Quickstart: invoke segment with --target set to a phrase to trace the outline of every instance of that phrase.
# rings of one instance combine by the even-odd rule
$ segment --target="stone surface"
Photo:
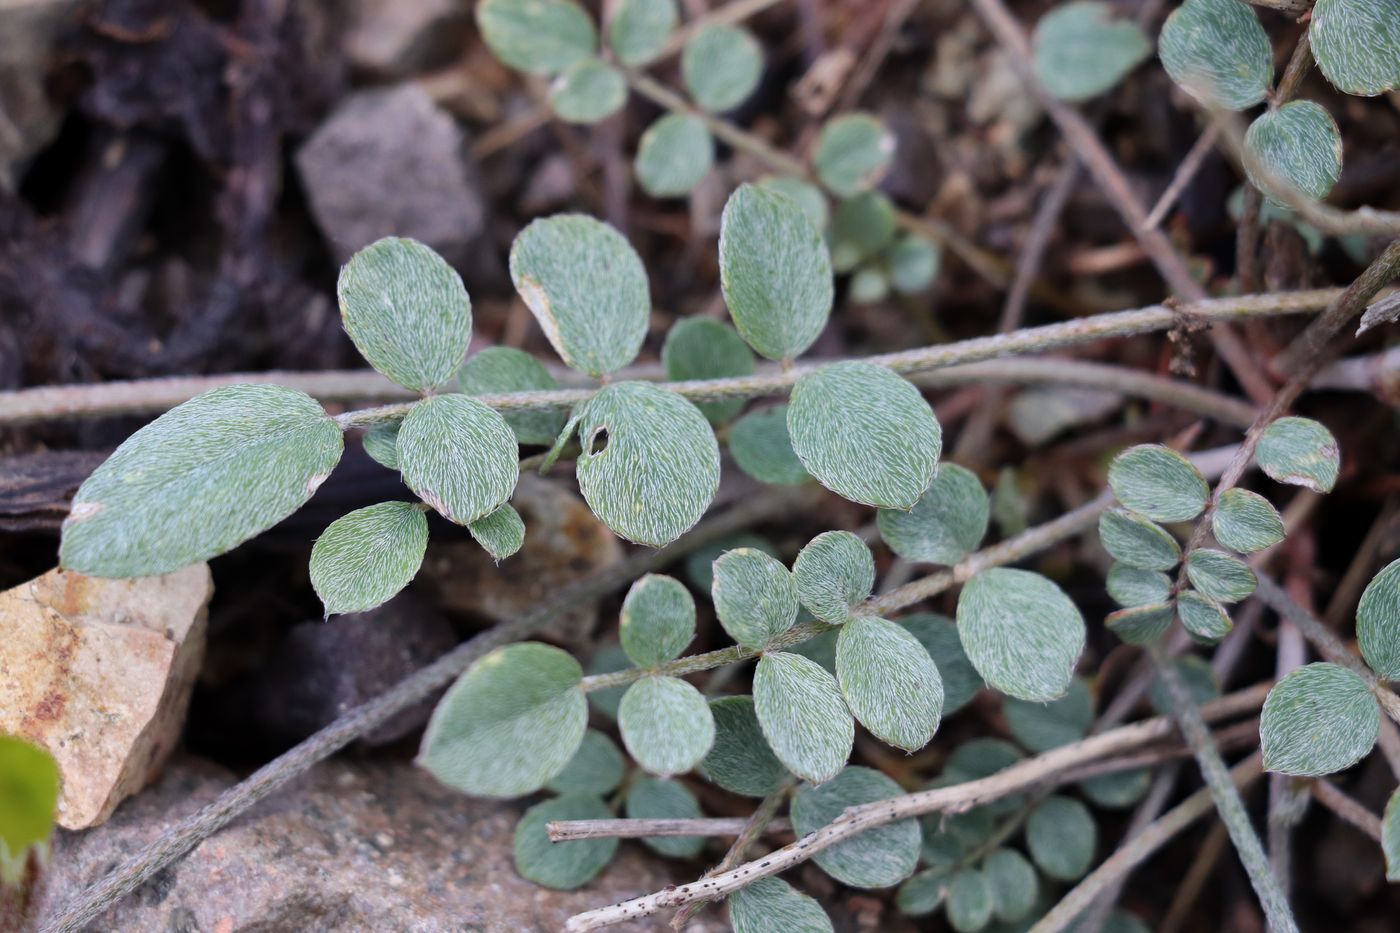
[[[353,0],[347,5],[348,22],[343,41],[346,55],[354,67],[381,76],[400,77],[440,65],[461,49],[470,21],[469,4],[463,0]]]
[[[237,819],[100,917],[91,929],[144,933],[148,931],[394,930],[511,933],[560,930],[569,915],[676,883],[666,864],[637,843],[624,843],[610,867],[594,882],[579,891],[561,892],[536,887],[515,874],[512,858],[513,833],[521,806],[465,798],[405,762],[354,763],[333,758]],[[109,824],[84,835],[62,834],[35,915],[50,916],[67,898],[141,846],[159,837],[163,827],[206,803],[232,783],[232,776],[212,764],[189,758],[176,760],[158,785],[128,803]],[[694,933],[717,933],[728,928],[712,910],[687,928]],[[664,914],[643,922],[617,927],[619,931],[670,930]]]
[[[296,165],[317,222],[340,263],[360,248],[389,234],[416,238],[440,252],[449,262],[462,263],[467,257],[467,247],[482,230],[484,208],[474,167],[468,163],[461,131],[418,84],[407,83],[384,89],[368,90],[349,95],[296,153]]]
[[[61,112],[48,97],[45,87],[46,73],[55,44],[64,31],[71,27],[79,0],[0,0],[0,188],[13,188],[27,160],[50,141],[58,131]]]
[[[128,580],[101,579],[55,570],[0,594],[0,731],[20,735],[46,747],[54,755],[64,779],[57,822],[67,828],[84,828],[104,821],[121,800],[146,785],[158,771],[178,739],[204,651],[206,608],[213,589],[208,566],[202,563],[168,575]]]
[[[418,580],[434,594],[433,602],[447,611],[473,615],[494,623],[507,621],[557,595],[561,589],[598,570],[621,561],[623,553],[619,539],[594,516],[580,496],[560,485],[525,473],[512,500],[527,527],[523,549],[498,565],[473,541],[431,542]],[[567,613],[544,631],[545,637],[579,649],[592,645],[590,638],[597,622],[597,607],[589,605]]]

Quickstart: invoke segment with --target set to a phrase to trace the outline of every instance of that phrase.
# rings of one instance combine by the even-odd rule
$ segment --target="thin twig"
[[[552,821],[545,825],[550,841],[557,842],[604,838],[637,839],[661,837],[693,836],[706,837],[741,836],[750,825],[752,818],[635,819],[628,818]],[[791,825],[787,820],[777,819],[767,823],[766,833],[779,834],[791,831]]]
[[[1157,929],[1157,933],[1175,933],[1182,928],[1187,914],[1198,898],[1202,889],[1214,872],[1215,867],[1229,844],[1228,834],[1223,824],[1217,822],[1211,828],[1204,842],[1197,851],[1162,920]]]
[[[1180,195],[1195,177],[1208,154],[1214,149],[1220,130],[1218,124],[1212,122],[1205,129],[1178,166],[1169,185],[1152,208],[1144,222],[1146,228],[1156,229],[1175,205]]]
[[[1311,784],[1312,794],[1317,801],[1347,822],[1369,836],[1377,842],[1381,842],[1382,838],[1381,820],[1363,804],[1346,794],[1325,778],[1317,778]]]

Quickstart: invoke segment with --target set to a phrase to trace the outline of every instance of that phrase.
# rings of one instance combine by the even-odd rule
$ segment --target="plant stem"
[[[361,705],[253,773],[248,778],[190,816],[173,823],[159,838],[129,856],[93,885],[79,892],[43,925],[44,933],[73,933],[91,923],[101,912],[127,895],[157,872],[183,857],[198,844],[278,788],[405,709],[422,702],[449,683],[489,651],[529,636],[558,618],[565,610],[594,600],[683,555],[751,525],[780,516],[802,500],[788,491],[752,499],[708,520],[664,549],[642,552],[579,581],[547,603],[472,638],[378,696]]]
[[[878,826],[937,812],[961,812],[980,804],[1031,788],[1076,765],[1136,749],[1174,734],[1176,728],[1170,717],[1157,717],[1067,744],[1013,765],[989,777],[949,787],[928,790],[846,809],[835,821],[771,853],[700,882],[676,886],[621,903],[575,915],[567,923],[566,930],[577,933],[632,920],[698,900],[708,900],[727,895],[763,877],[772,876],[808,860],[817,853]],[[1197,711],[1213,721],[1255,710],[1261,703],[1269,685],[1260,684],[1216,701]]]
[[[1219,125],[1212,121],[1201,134],[1178,166],[1168,186],[1148,214],[1144,222],[1145,226],[1154,229],[1158,227],[1176,203],[1181,193],[1192,181],[1203,163],[1206,156],[1213,150],[1220,131]]]
[[[1316,800],[1337,815],[1379,843],[1382,839],[1382,831],[1381,820],[1365,806],[1339,789],[1336,785],[1325,779],[1317,778],[1311,784],[1312,794]]]
[[[1208,788],[1263,909],[1270,930],[1274,933],[1297,933],[1297,925],[1235,785],[1202,717],[1201,712],[1173,663],[1163,656],[1159,647],[1154,646],[1150,653],[1158,676],[1166,688],[1176,720],[1193,752]]]
[[[557,842],[603,838],[617,838],[624,839],[683,836],[741,836],[753,820],[749,818],[633,819],[622,818],[610,819],[553,821],[545,824],[550,841]],[[787,820],[773,820],[768,825],[767,831],[777,833],[790,831],[791,827]]]

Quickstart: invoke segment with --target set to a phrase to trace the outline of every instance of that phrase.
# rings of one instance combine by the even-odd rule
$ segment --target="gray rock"
[[[624,843],[612,865],[595,881],[579,891],[557,892],[535,886],[516,875],[512,862],[513,834],[520,806],[463,797],[405,762],[356,763],[331,759],[251,810],[99,917],[90,929],[134,933],[264,931],[400,930],[517,933],[560,930],[569,915],[676,883],[666,864],[635,843]],[[167,825],[211,800],[234,780],[218,766],[184,757],[151,789],[126,803],[108,824],[89,833],[61,835],[34,916],[49,917],[69,898],[143,845],[159,837]],[[694,933],[716,933],[727,928],[713,909],[687,928]],[[670,930],[665,914],[617,930]]]
[[[461,50],[470,19],[468,2],[463,0],[354,0],[348,6],[348,25],[344,35],[344,46],[347,57],[354,67],[379,76],[402,77],[443,64]]]
[[[484,206],[474,165],[468,163],[461,130],[418,84],[406,83],[392,87],[359,92],[348,96],[297,152],[295,162],[316,220],[340,263],[360,248],[389,234],[412,237],[426,243],[455,264],[466,260],[470,243],[483,229]]]

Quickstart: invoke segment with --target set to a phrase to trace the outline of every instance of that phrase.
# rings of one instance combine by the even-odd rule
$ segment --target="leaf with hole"
[[[1205,508],[1210,489],[1200,471],[1179,453],[1162,445],[1139,445],[1122,452],[1110,464],[1108,478],[1114,493],[1125,506],[1155,521],[1164,522],[1186,521],[1195,518]]]
[[[652,773],[663,777],[686,772],[694,768],[711,748],[715,732],[713,719],[704,696],[692,685],[675,677],[661,676],[646,676],[631,686],[624,695],[619,708],[619,724],[624,746],[641,767]]]
[[[645,776],[635,781],[627,793],[625,804],[627,817],[631,819],[696,819],[702,816],[700,805],[693,794],[681,783],[675,780]],[[662,855],[675,858],[695,858],[704,847],[705,838],[697,836],[657,836],[643,838],[643,842],[650,848]]]
[[[1239,553],[1252,553],[1263,550],[1283,540],[1285,532],[1281,516],[1265,498],[1248,490],[1233,488],[1222,493],[1212,514],[1212,530],[1219,544]]]
[[[1233,628],[1233,624],[1226,610],[1215,600],[1195,590],[1186,590],[1177,596],[1177,615],[1188,634],[1199,643],[1207,645],[1214,645],[1223,639]]]
[[[596,29],[589,14],[575,0],[484,0],[476,6],[476,21],[484,41],[496,57],[514,69],[540,75],[555,74],[594,54],[598,45]]]
[[[800,552],[793,566],[792,574],[799,600],[817,619],[839,625],[850,619],[852,610],[870,596],[875,576],[874,560],[869,548],[857,535],[847,531],[830,531],[813,538]]]
[[[1221,602],[1237,602],[1249,596],[1257,587],[1257,578],[1248,565],[1231,555],[1219,550],[1202,548],[1193,551],[1188,558],[1186,566],[1187,575],[1193,587],[1208,597]]]
[[[373,460],[389,469],[397,471],[399,468],[397,454],[397,439],[401,422],[395,421],[375,425],[366,431],[362,439],[364,450]]]
[[[1367,585],[1358,605],[1356,616],[1356,629],[1360,650],[1366,661],[1375,672],[1387,680],[1400,680],[1400,558],[1379,572]]]
[[[799,892],[778,877],[766,877],[758,879],[735,892],[728,900],[732,933],[833,933],[833,925],[820,903],[813,898]]]
[[[739,644],[755,650],[764,648],[777,636],[788,630],[795,622],[798,610],[797,590],[791,574],[780,562],[762,551],[750,548],[740,548],[724,553],[713,565],[712,597],[716,613],[723,628]]]
[[[270,385],[235,385],[206,392],[176,407],[134,433],[80,485],[63,526],[59,563],[64,569],[101,577],[133,577],[165,574],[225,552],[273,526],[302,506],[332,471],[344,450],[341,429],[314,400],[302,392]]]
[[[421,508],[410,502],[387,502],[358,509],[332,522],[316,540],[310,557],[310,580],[324,607],[325,615],[366,611],[387,602],[412,580],[422,563],[428,538],[427,520]]]
[[[709,423],[695,405],[679,395],[645,382],[622,382],[603,388],[583,407],[577,427],[581,451],[575,467],[581,492],[593,512],[619,536],[638,543],[661,548],[698,523],[719,488],[720,466],[718,445]]]
[[[1052,795],[1039,804],[1029,817],[1026,828],[1026,839],[1032,858],[1044,873],[1057,880],[1073,881],[1084,875],[1092,863],[1097,843],[1097,828],[1093,817],[1085,805],[1072,798]]]
[[[453,523],[468,525],[498,510],[511,496],[519,476],[518,449],[515,435],[498,412],[466,396],[455,394],[425,398],[414,405],[402,423],[398,443],[399,462],[404,482],[427,504]]]
[[[1378,737],[1380,714],[1377,702],[1364,679],[1352,671],[1333,663],[1321,662],[1306,665],[1287,674],[1267,695],[1261,717],[1260,734],[1265,770],[1298,776],[1321,776],[1349,768],[1370,752]]]
[[[938,469],[933,481],[909,511],[883,509],[878,513],[877,522],[881,536],[894,552],[907,560],[950,565],[957,563],[978,547],[987,531],[990,513],[990,500],[979,479],[969,469],[945,462]]]
[[[1255,456],[1260,467],[1268,476],[1281,483],[1301,486],[1320,493],[1330,492],[1335,485],[1339,471],[1339,450],[1336,440],[1328,429],[1317,421],[1298,417],[1284,417],[1273,421],[1265,430],[1260,438]]]
[[[1376,96],[1400,86],[1400,0],[1318,0],[1312,11],[1309,33],[1313,54],[1323,74],[1333,85],[1350,94],[1365,96]]]
[[[591,794],[601,796],[608,794],[621,784],[626,766],[622,753],[608,736],[596,730],[588,729],[574,754],[561,772],[545,784],[547,789],[560,794]]]
[[[836,663],[837,677],[848,706],[855,716],[877,739],[912,753],[927,744],[937,730],[942,712],[943,686],[937,667],[922,644],[903,627],[877,617],[860,615],[844,624],[838,637]]]
[[[649,285],[642,262],[624,236],[608,225],[585,215],[565,214],[535,220],[517,235],[510,252],[509,266],[513,284],[560,357],[571,367],[596,378],[624,367],[635,358],[646,335],[651,309]]]
[[[752,352],[734,328],[726,323],[703,317],[690,317],[677,322],[668,332],[662,351],[662,361],[668,381],[703,380],[747,376],[755,371],[755,362]],[[719,424],[729,421],[738,414],[745,404],[743,398],[717,402],[701,402],[696,405],[712,423]]]
[[[1238,111],[1251,107],[1265,98],[1273,76],[1273,49],[1268,36],[1253,9],[1237,0],[1187,0],[1166,19],[1159,36],[1158,47],[1163,66],[1174,82],[1193,97],[1208,106]]]
[[[1082,0],[1057,6],[1037,22],[1032,37],[1032,66],[1037,77],[1050,93],[1063,100],[1076,102],[1090,99],[1111,89],[1152,54],[1151,44],[1140,28],[1130,20],[1116,18],[1112,7],[1107,3]]]
[[[957,623],[962,643],[973,666],[990,686],[1008,695],[1026,700],[1046,702],[1062,696],[1070,686],[1072,673],[1085,643],[1085,625],[1078,609],[1059,587],[1043,576],[1023,570],[993,567],[976,575],[964,586],[957,605]]]
[[[418,762],[444,784],[477,797],[515,797],[533,793],[563,770],[579,747],[587,727],[587,703],[579,686],[583,674],[578,662],[563,650],[539,643],[525,642],[498,649],[477,660],[452,686],[436,706],[422,741]]]
[[[829,254],[819,231],[795,200],[758,185],[744,184],[731,195],[722,211],[719,253],[722,293],[737,329],[749,345],[766,358],[780,360],[796,358],[810,346],[825,327],[833,304],[834,288]]]
[[[777,485],[798,485],[812,478],[793,449],[787,421],[788,409],[787,404],[779,404],[750,412],[733,424],[730,430],[729,445],[731,456],[744,473],[761,482]]]
[[[634,161],[634,170],[643,189],[652,196],[659,198],[679,197],[689,194],[712,169],[715,156],[715,141],[703,120],[693,114],[668,114],[655,121],[642,135]]]
[[[688,589],[673,577],[657,574],[648,574],[633,584],[623,602],[620,627],[621,643],[631,660],[640,667],[654,667],[677,658],[694,637],[696,626],[695,602]]]
[[[469,395],[488,395],[557,389],[558,383],[546,367],[533,355],[512,347],[491,347],[477,352],[464,363],[458,374],[458,383],[462,392]],[[566,415],[563,411],[533,410],[520,410],[501,413],[521,444],[552,445],[566,423]]]
[[[966,705],[983,686],[982,680],[964,652],[955,624],[950,618],[933,613],[915,613],[898,620],[924,647],[934,661],[942,680],[944,696],[943,716],[949,716]]]
[[[1105,620],[1105,626],[1123,641],[1129,644],[1142,645],[1150,644],[1166,633],[1177,613],[1173,602],[1163,601],[1155,603],[1121,609],[1110,614]]]
[[[868,113],[851,113],[832,118],[824,124],[819,134],[812,160],[817,176],[824,186],[839,197],[848,198],[873,188],[885,177],[892,163],[896,145],[895,137],[881,120]]]
[[[881,508],[912,509],[934,478],[942,443],[941,428],[931,408],[911,383],[885,368],[862,362],[844,362],[825,366],[798,379],[788,407],[788,425],[793,447],[806,469],[825,487],[852,501]]]
[[[701,774],[726,790],[744,796],[761,798],[778,791],[789,773],[769,746],[758,720],[752,696],[729,696],[710,700],[709,705],[715,724],[715,741],[699,767]]]
[[[1087,734],[1094,717],[1093,698],[1085,679],[1074,677],[1065,696],[1048,703],[1035,703],[1008,697],[1003,704],[1003,712],[1012,735],[1028,750],[1039,753],[1077,741]]]
[[[1325,198],[1338,181],[1342,170],[1343,148],[1340,132],[1335,121],[1325,108],[1313,101],[1294,101],[1260,115],[1250,126],[1245,136],[1246,164],[1250,179],[1262,192],[1272,192],[1280,183],[1315,200]]]
[[[757,39],[745,28],[726,24],[712,24],[703,27],[688,40],[682,53],[681,64],[682,79],[691,97],[700,108],[713,112],[726,112],[742,104],[757,88],[763,69],[763,50]]]
[[[777,758],[795,775],[820,785],[836,776],[849,758],[854,738],[854,721],[833,675],[811,660],[789,652],[768,652],[761,657],[755,671],[753,685],[755,710],[764,735]]]
[[[922,838],[918,820],[906,819],[874,828],[816,853],[813,858],[827,874],[852,887],[871,889],[893,886],[913,874],[919,855]],[[903,790],[891,778],[874,769],[854,766],[846,768],[820,787],[805,783],[792,798],[791,813],[794,829],[800,835],[809,834],[833,822],[847,808],[902,796]]]
[[[585,794],[570,794],[535,804],[525,812],[517,824],[514,839],[514,861],[517,872],[526,879],[540,885],[559,890],[570,890],[587,884],[605,868],[617,851],[619,840],[615,838],[597,838],[554,843],[548,836],[547,823],[559,821],[608,819],[614,816],[598,796]]]
[[[1100,540],[1107,552],[1118,562],[1141,570],[1156,571],[1169,570],[1179,562],[1181,555],[1180,545],[1170,533],[1145,517],[1124,509],[1112,509],[1101,514],[1098,525]]]
[[[1138,568],[1117,561],[1111,566],[1107,576],[1106,587],[1111,598],[1121,606],[1129,608],[1164,602],[1170,598],[1172,590],[1172,580],[1160,571]]]
[[[607,28],[608,44],[621,64],[634,68],[646,65],[658,58],[663,53],[671,36],[679,24],[680,17],[676,0],[621,0],[613,6]]]

